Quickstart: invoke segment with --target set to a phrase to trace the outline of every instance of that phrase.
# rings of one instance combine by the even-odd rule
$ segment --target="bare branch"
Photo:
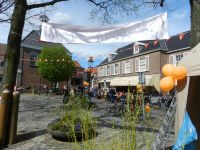
[[[53,5],[58,2],[66,1],[70,1],[68,0],[52,0],[54,1],[43,3],[31,5],[28,6],[27,9],[28,10],[35,8],[43,7],[51,5]]]

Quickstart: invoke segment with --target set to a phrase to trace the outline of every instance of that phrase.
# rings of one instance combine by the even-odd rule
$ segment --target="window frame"
[[[128,60],[126,61],[125,62],[125,74],[130,73],[131,73],[131,62],[132,61]],[[129,71],[127,71],[127,68],[129,68]],[[129,65],[126,64],[129,63]]]
[[[30,53],[30,66],[37,66],[37,62],[39,54],[38,52],[32,51]],[[35,54],[37,54],[37,57],[35,57]],[[36,58],[35,62],[34,60],[33,62],[34,58]],[[33,58],[32,56],[33,53]]]
[[[4,58],[0,58],[0,68],[4,68]],[[2,60],[2,61],[1,62],[1,60]],[[2,64],[3,64],[3,65],[2,66]]]

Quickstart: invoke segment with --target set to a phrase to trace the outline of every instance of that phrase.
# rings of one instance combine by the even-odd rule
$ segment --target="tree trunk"
[[[14,90],[14,87],[16,83],[16,77],[19,59],[20,53],[20,47],[22,35],[24,24],[25,17],[26,13],[26,9],[27,5],[26,0],[15,0],[15,4],[14,11],[11,18],[11,23],[10,32],[8,38],[6,53],[4,59],[4,66],[3,77],[0,92],[1,92],[1,94],[4,89],[6,84],[9,84],[11,92]]]
[[[57,82],[55,82],[55,96],[56,94],[56,88]]]
[[[190,41],[190,47],[191,49],[197,45],[200,41],[200,16],[199,18],[200,14],[200,4],[199,0],[190,0],[191,10],[191,26]]]

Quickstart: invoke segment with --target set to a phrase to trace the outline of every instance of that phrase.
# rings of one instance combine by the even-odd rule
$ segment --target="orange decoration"
[[[151,109],[150,108],[145,111],[150,112],[151,112]]]
[[[175,81],[175,79],[170,76],[171,77],[165,77],[162,79],[161,80],[159,84],[159,86],[161,89],[161,90],[165,91],[169,91],[170,90],[174,87]]]
[[[89,86],[89,83],[87,83],[87,86]]]
[[[145,46],[145,50],[149,44],[150,43],[146,43]]]
[[[138,93],[142,93],[142,89],[141,88],[138,92]]]
[[[38,60],[41,61],[41,60],[42,59]]]
[[[144,86],[143,89],[144,90],[147,88]]]
[[[178,80],[181,80],[182,79],[186,76],[187,72],[185,68],[181,66],[178,66],[173,69],[171,75],[172,73],[172,77]]]
[[[139,85],[135,86],[138,88],[136,89],[141,89],[141,86]]]
[[[70,63],[70,61],[67,62]]]
[[[149,106],[146,106],[145,109],[148,110],[149,108]]]
[[[154,46],[157,44],[158,40],[156,41],[154,41]]]
[[[36,58],[34,58],[33,61],[36,61]]]
[[[63,58],[62,61],[65,61]]]
[[[47,61],[47,59],[44,60]]]
[[[179,37],[181,41],[182,39],[185,34],[186,33],[181,33],[183,34],[179,34]]]
[[[84,82],[84,85],[87,85],[87,82]]]
[[[59,60],[60,59],[56,60],[59,61]]]
[[[50,60],[53,61],[53,60],[54,59]]]
[[[137,46],[136,49],[137,49],[141,46]]]
[[[166,42],[171,38],[170,36],[169,39],[166,39]]]
[[[165,64],[167,65],[163,66],[162,71],[163,75],[167,77],[169,76],[173,76],[171,74],[173,69],[176,67],[170,64]]]

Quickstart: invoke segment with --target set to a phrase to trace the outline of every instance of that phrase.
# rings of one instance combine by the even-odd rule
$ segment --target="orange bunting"
[[[186,33],[181,33],[183,34],[179,34],[179,37],[181,41],[182,39],[185,34]]]
[[[59,61],[59,60],[60,59],[56,60]]]
[[[54,59],[50,60],[53,61],[53,60]]]
[[[0,58],[3,58],[1,55]]]
[[[100,57],[101,57],[101,55],[97,55]]]
[[[146,43],[145,46],[145,50],[149,44],[150,43]]]
[[[36,61],[36,58],[34,58],[33,61]]]
[[[129,48],[127,49],[131,49],[133,48]]]
[[[62,61],[65,61],[63,57]]]
[[[154,46],[157,44],[158,40],[156,41],[154,41]]]
[[[166,39],[166,42],[171,38],[170,36],[169,39]]]
[[[77,60],[80,61],[80,59]]]
[[[137,49],[141,46],[137,46],[136,49]]]
[[[67,62],[70,63],[70,61]]]
[[[38,60],[41,61],[41,60],[42,59]]]
[[[47,61],[47,59],[44,60]]]
[[[31,59],[26,59],[29,60]]]
[[[122,52],[124,50],[119,51]]]

